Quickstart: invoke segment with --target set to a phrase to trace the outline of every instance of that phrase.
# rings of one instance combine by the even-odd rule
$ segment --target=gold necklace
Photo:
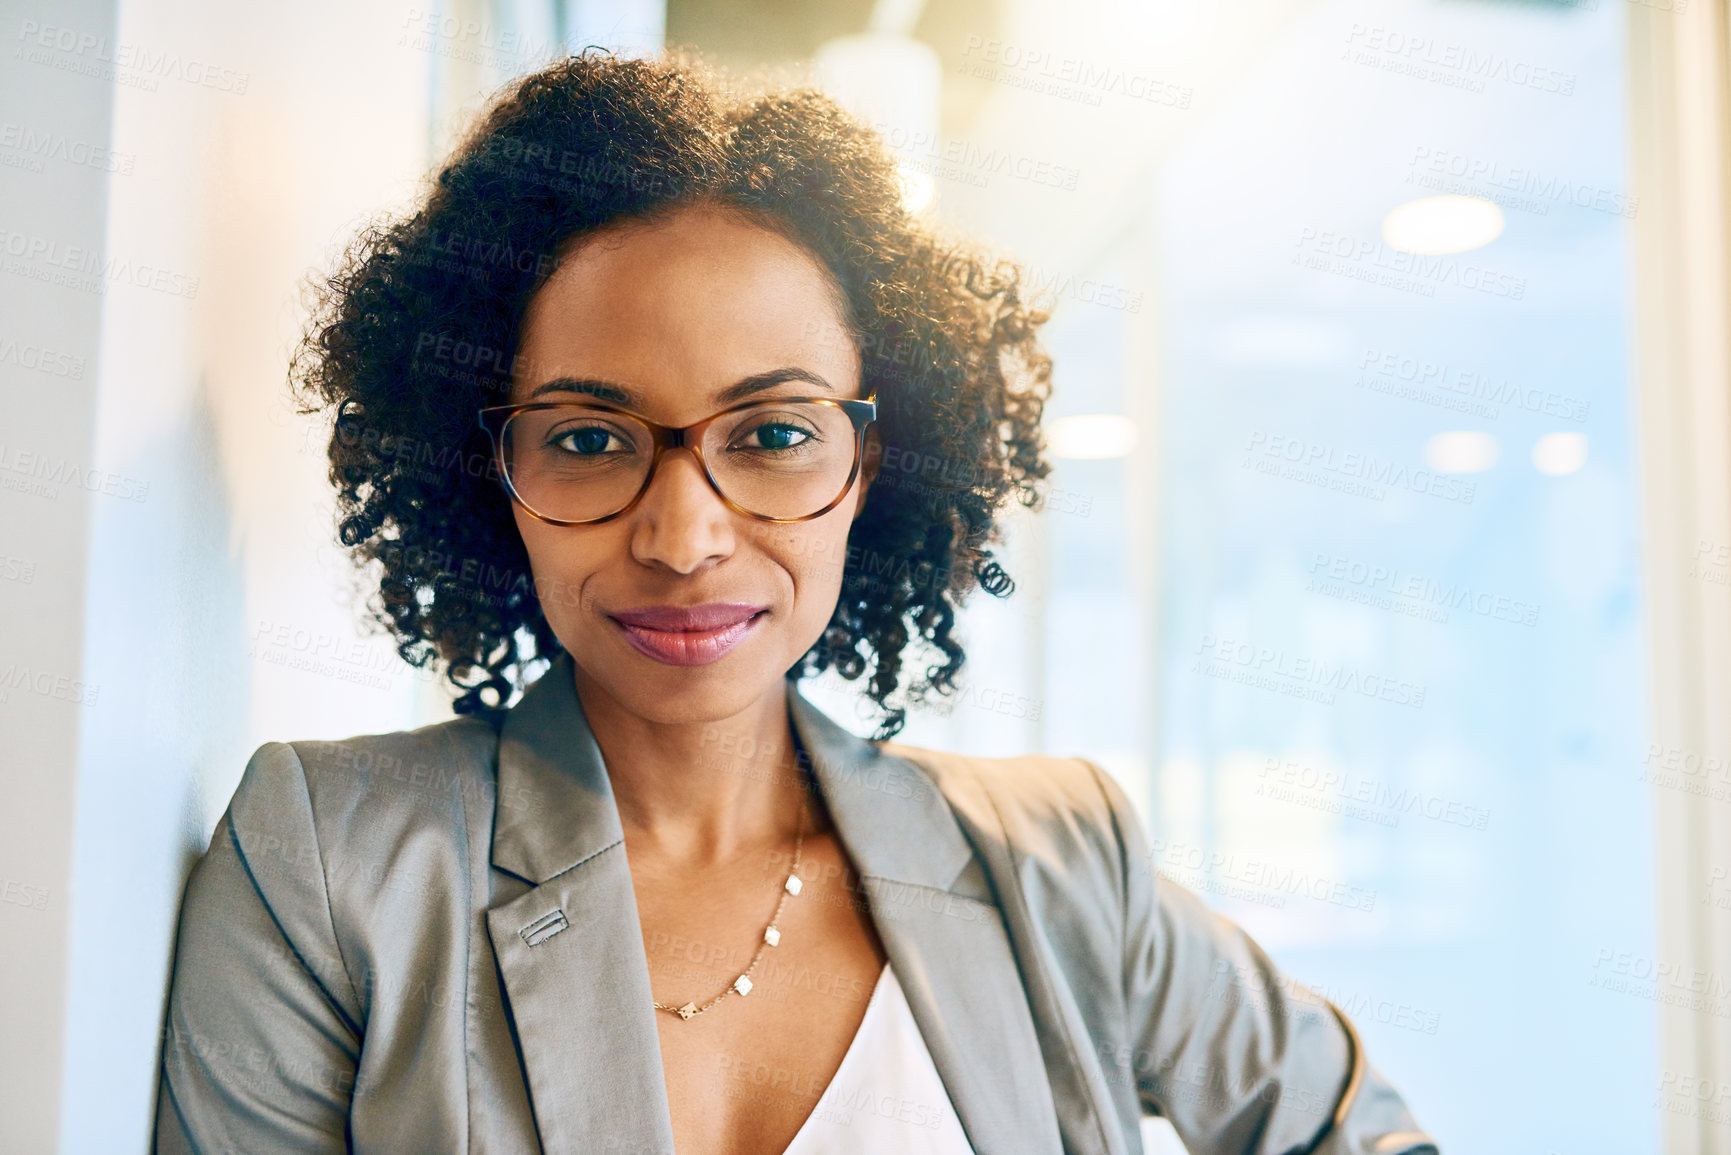
[[[747,967],[718,995],[700,1006],[690,1001],[678,1007],[657,1001],[652,1001],[653,1009],[670,1012],[686,1022],[714,1006],[728,995],[735,993],[742,997],[749,994],[753,986],[750,978],[766,948],[777,946],[781,938],[778,923],[787,899],[800,893],[802,881],[799,875],[806,821],[802,782],[802,792],[799,823],[792,869],[785,880],[774,912]]]

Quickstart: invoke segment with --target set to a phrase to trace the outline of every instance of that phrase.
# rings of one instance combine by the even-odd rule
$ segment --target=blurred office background
[[[878,126],[901,160],[910,206],[1020,261],[1052,305],[1054,475],[1042,513],[1015,517],[1007,556],[1018,592],[969,608],[970,681],[948,711],[915,713],[902,741],[990,753],[1081,753],[1110,768],[1143,811],[1158,867],[1252,931],[1285,969],[1352,1013],[1376,1062],[1448,1152],[1731,1153],[1731,364],[1728,348],[1726,0],[836,0],[433,0],[264,6],[189,0],[6,1],[0,96],[0,831],[0,1149],[23,1152],[134,1152],[147,1146],[163,985],[181,883],[257,744],[409,727],[448,716],[448,695],[363,624],[348,563],[334,543],[319,424],[292,412],[284,368],[305,317],[301,289],[367,218],[404,207],[490,91],[551,57],[592,44],[638,53],[673,45],[824,86]],[[844,685],[825,679],[810,696],[863,734],[873,724]],[[1154,1124],[1150,1149],[1178,1149]]]

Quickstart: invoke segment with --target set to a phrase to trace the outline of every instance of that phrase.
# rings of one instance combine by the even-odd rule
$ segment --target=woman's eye
[[[613,437],[608,430],[596,427],[587,427],[564,431],[554,437],[553,442],[558,448],[580,455],[594,455],[606,452]]]
[[[748,448],[776,450],[793,448],[810,439],[810,432],[790,423],[767,422],[752,429],[746,434],[745,443]]]

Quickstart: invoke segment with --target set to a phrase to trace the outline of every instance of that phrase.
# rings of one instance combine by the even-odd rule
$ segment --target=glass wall
[[[1126,549],[1124,462],[1062,462],[1056,485],[1096,495],[1091,518],[1051,516],[1046,747],[1055,753],[1134,749],[1140,727],[1125,700],[1157,704],[1149,809],[1157,865],[1251,931],[1292,975],[1324,991],[1356,1018],[1372,1055],[1448,1151],[1647,1151],[1659,1146],[1657,1006],[1631,978],[1652,961],[1650,812],[1645,781],[1641,601],[1630,400],[1629,232],[1640,208],[1626,178],[1621,4],[1330,4],[1295,19],[1254,72],[1170,154],[1151,193],[1157,338],[1158,582],[1145,605]],[[1139,320],[1096,311],[1061,328],[1060,376],[1096,409],[1117,410],[1115,348]],[[1154,613],[1158,651],[1147,666],[1110,639]],[[1465,251],[1423,253],[1475,229],[1495,238]],[[1414,209],[1403,222],[1398,206],[1439,195],[1477,199]]]

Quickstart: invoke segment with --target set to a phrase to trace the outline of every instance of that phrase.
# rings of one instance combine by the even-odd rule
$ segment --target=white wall
[[[122,504],[90,469],[102,295],[77,268],[87,260],[99,268],[103,241],[110,112],[108,87],[73,73],[33,63],[26,35],[36,23],[75,23],[101,37],[115,22],[112,0],[73,0],[53,6],[6,1],[0,5],[5,61],[0,67],[0,316],[0,1041],[0,1150],[23,1152],[52,1150],[56,1131],[69,924],[73,775],[81,727],[108,704],[99,692],[92,706],[80,661],[86,544],[90,518],[98,506]]]
[[[72,30],[34,60],[9,58],[1,71],[6,123],[112,145],[115,173],[48,159],[41,174],[13,163],[1,169],[9,230],[100,248],[110,270],[104,292],[49,288],[8,268],[0,280],[5,335],[88,359],[78,380],[0,362],[5,453],[48,452],[92,468],[96,493],[63,484],[54,498],[0,490],[1,554],[30,566],[33,580],[7,580],[0,605],[0,666],[47,670],[98,688],[94,706],[15,689],[0,706],[6,732],[0,870],[5,880],[47,889],[46,910],[1,902],[0,1150],[119,1152],[147,1147],[162,1000],[180,888],[253,748],[265,740],[333,736],[409,726],[444,712],[442,694],[395,659],[387,640],[362,632],[336,545],[318,428],[291,414],[284,383],[288,352],[302,326],[301,285],[367,214],[408,201],[427,164],[430,51],[403,43],[408,8],[317,3],[283,10],[193,2],[11,6],[2,26],[12,41],[28,23]]]

